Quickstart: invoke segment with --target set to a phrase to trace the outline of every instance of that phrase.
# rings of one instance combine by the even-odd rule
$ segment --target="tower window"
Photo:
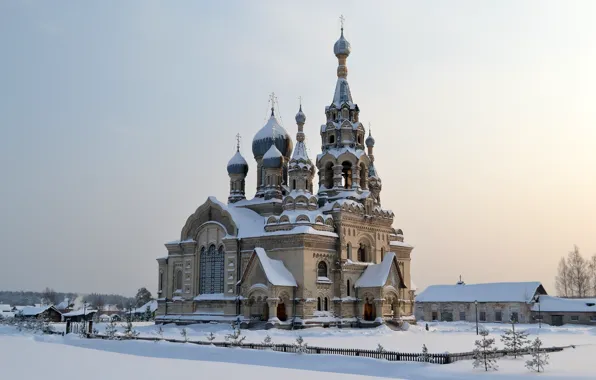
[[[362,244],[360,244],[360,246],[358,250],[358,261],[362,262],[366,262],[366,253],[365,246]]]
[[[343,183],[343,187],[346,189],[350,189],[352,186],[352,165],[350,162],[346,161],[341,165],[343,166],[342,171]]]
[[[336,143],[335,142],[335,137],[333,134],[329,136],[329,140],[328,138],[330,144]]]
[[[358,134],[357,140],[358,144],[362,144],[362,135]]]
[[[325,262],[324,261],[320,261],[318,265],[317,272],[318,277],[327,277],[327,266]]]
[[[317,310],[320,311],[322,310],[321,305],[321,297],[318,297],[317,300]]]
[[[348,298],[350,295],[350,281],[348,278],[347,283],[347,287],[346,285],[347,293]]]
[[[326,296],[324,299],[324,310],[327,311],[328,311],[328,299]]]
[[[332,162],[328,162],[325,166],[325,173],[324,171],[325,177],[325,186],[328,190],[334,187],[333,176],[333,164]]]
[[[292,189],[295,190],[296,188],[296,181],[294,178],[292,181]]]

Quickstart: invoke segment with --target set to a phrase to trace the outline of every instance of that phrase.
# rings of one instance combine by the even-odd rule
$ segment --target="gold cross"
[[[239,149],[241,136],[238,132],[236,135],[237,145],[237,152],[239,152]]]
[[[342,31],[344,27],[345,17],[342,15],[344,14],[342,14],[339,19],[340,19],[341,27]]]

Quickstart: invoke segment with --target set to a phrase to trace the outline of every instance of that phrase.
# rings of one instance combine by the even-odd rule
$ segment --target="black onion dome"
[[[229,160],[227,167],[228,174],[242,174],[247,175],[249,167],[246,161],[241,154],[237,151],[233,157]]]
[[[369,133],[369,135],[365,141],[367,147],[374,147],[375,143],[375,139]]]
[[[271,145],[268,151],[264,154],[262,162],[263,163],[263,167],[268,168],[281,168],[283,164],[283,156],[281,152],[277,149],[276,145]]]
[[[298,112],[295,117],[295,120],[297,124],[304,124],[306,120],[306,117],[302,110],[301,106],[301,104]]]
[[[273,144],[288,161],[291,156],[293,147],[293,142],[290,136],[284,128],[279,123],[273,114],[267,122],[256,134],[253,139],[252,146],[253,154],[255,158],[262,157],[269,149]]]

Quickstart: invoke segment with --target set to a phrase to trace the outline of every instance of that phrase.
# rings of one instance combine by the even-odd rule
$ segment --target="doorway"
[[[283,303],[278,303],[277,308],[277,318],[281,321],[286,321],[287,319],[286,308],[285,303],[281,302]]]
[[[364,305],[364,320],[367,321],[373,321],[375,318],[374,311],[374,307],[372,303],[366,302]]]
[[[551,317],[551,321],[553,326],[562,326],[563,324],[563,315],[552,315]]]

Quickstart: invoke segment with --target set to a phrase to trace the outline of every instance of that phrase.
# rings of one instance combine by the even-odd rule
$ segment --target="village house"
[[[466,284],[460,280],[456,285],[431,285],[415,298],[415,316],[418,321],[459,321],[507,323],[512,320],[522,323],[532,322],[532,311],[537,296],[547,294],[540,282],[506,282],[500,283]]]
[[[97,312],[97,310],[88,308],[83,308],[63,314],[64,321],[76,322],[87,321],[92,320]]]
[[[16,316],[21,318],[28,319],[42,319],[47,320],[51,322],[60,322],[62,319],[62,314],[53,306],[26,306],[19,310]]]

